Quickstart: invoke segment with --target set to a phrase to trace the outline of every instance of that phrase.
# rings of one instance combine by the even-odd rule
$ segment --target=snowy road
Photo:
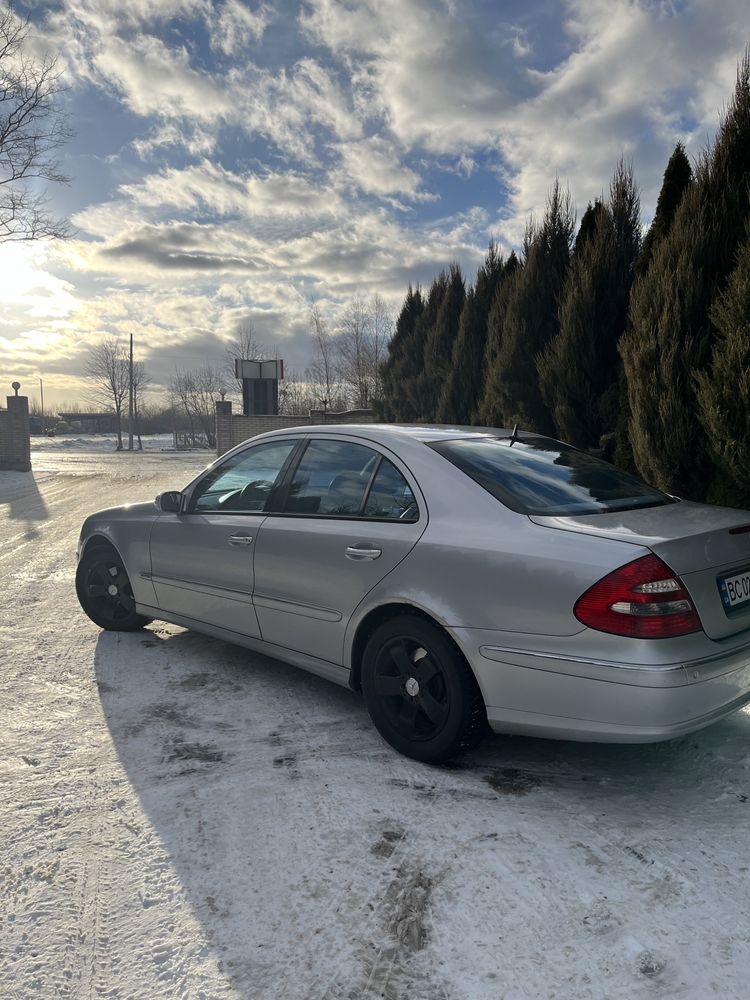
[[[36,453],[34,474],[0,473],[0,678],[2,711],[0,773],[0,996],[5,1000],[108,997],[118,1000],[167,998],[477,1000],[532,998],[748,998],[750,987],[750,717],[747,711],[695,736],[651,747],[612,747],[495,737],[455,767],[435,769],[399,758],[372,731],[358,696],[276,662],[159,622],[140,634],[102,634],[78,609],[73,587],[75,548],[81,519],[94,509],[182,486],[207,459],[205,455],[96,455],[59,448]]]

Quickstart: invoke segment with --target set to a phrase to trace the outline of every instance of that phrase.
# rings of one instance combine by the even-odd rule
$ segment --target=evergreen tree
[[[698,373],[698,397],[703,425],[710,452],[724,474],[726,482],[714,481],[710,500],[746,508],[750,507],[750,331],[750,228],[748,236],[740,251],[736,266],[723,293],[718,296],[711,309],[711,319],[719,335],[714,347],[711,370]]]
[[[436,326],[442,303],[448,290],[449,278],[444,270],[433,281],[425,299],[423,308],[416,322],[413,335],[409,342],[408,363],[401,381],[402,420],[413,421],[423,421],[434,418],[435,400],[431,398],[432,385],[430,380],[425,377],[425,351],[428,340]]]
[[[600,216],[604,211],[604,205],[603,200],[596,198],[593,205],[589,202],[586,210],[583,215],[575,241],[573,249],[573,257],[579,256],[585,247],[594,236],[597,230],[598,222]]]
[[[735,92],[714,141],[699,161],[693,182],[686,190],[675,213],[672,229],[655,248],[649,270],[634,286],[631,301],[631,328],[622,341],[621,350],[627,378],[630,409],[630,436],[637,468],[644,477],[664,489],[697,499],[705,497],[713,474],[704,435],[699,430],[695,375],[709,367],[715,333],[708,318],[713,297],[723,289],[744,236],[750,205],[750,56],[747,52],[739,67]]]
[[[561,191],[559,183],[554,183],[541,224],[529,227],[525,241],[524,266],[516,272],[510,284],[507,305],[502,321],[502,332],[500,348],[493,371],[488,373],[488,391],[492,394],[493,404],[509,426],[517,422],[521,428],[546,433],[552,433],[552,420],[541,395],[536,367],[537,356],[559,332],[558,303],[568,267],[575,223],[569,195]],[[490,406],[483,404],[483,412],[488,413]]]
[[[622,160],[618,165],[610,186],[609,200],[596,213],[593,230],[573,257],[563,291],[559,314],[560,330],[537,361],[542,395],[553,416],[556,431],[563,439],[583,448],[597,448],[604,433],[613,433],[616,423],[620,364],[617,345],[625,329],[630,289],[640,245],[640,202],[632,171]]]
[[[420,288],[413,289],[410,284],[396,324],[395,332],[388,345],[388,355],[381,368],[382,386],[382,398],[373,402],[378,419],[396,422],[414,418],[407,414],[404,399],[403,385],[406,380],[414,378],[421,374],[422,366],[421,356],[415,349],[414,341],[416,324],[424,308],[424,303]]]
[[[466,297],[464,278],[458,265],[453,263],[449,270],[446,287],[436,315],[435,321],[426,333],[424,360],[424,370],[421,389],[424,420],[436,420],[440,396],[450,373],[454,345],[458,335],[460,320]]]
[[[644,239],[641,253],[638,261],[637,270],[639,275],[646,272],[653,256],[654,248],[669,233],[677,208],[692,180],[692,169],[682,143],[678,142],[673,151],[664,172],[661,189],[658,198],[654,218]]]
[[[484,367],[481,391],[477,398],[476,409],[472,414],[472,423],[488,426],[502,427],[504,423],[504,416],[501,408],[500,389],[497,379],[499,369],[499,359],[502,348],[502,337],[503,325],[514,276],[521,266],[516,254],[513,250],[504,265],[493,297],[487,321],[487,332],[484,356]]]
[[[441,392],[437,413],[438,421],[445,423],[469,424],[476,408],[482,388],[484,357],[488,316],[493,297],[503,271],[503,260],[493,240],[489,246],[484,262],[479,268],[474,286],[468,291],[460,319],[458,335],[454,343],[451,367]]]
[[[645,237],[636,266],[636,281],[647,271],[653,257],[654,250],[670,231],[677,208],[692,180],[692,170],[682,144],[678,141],[665,170],[653,220]],[[615,464],[632,472],[636,470],[630,438],[630,405],[625,370],[621,367],[617,393],[618,409],[613,447]]]

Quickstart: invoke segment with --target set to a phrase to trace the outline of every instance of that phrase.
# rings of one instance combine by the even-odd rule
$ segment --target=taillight
[[[700,630],[701,624],[692,600],[679,579],[661,559],[652,554],[640,558],[617,569],[600,580],[581,596],[575,604],[574,612],[579,621],[591,628],[618,635],[642,638],[663,638],[679,636]]]

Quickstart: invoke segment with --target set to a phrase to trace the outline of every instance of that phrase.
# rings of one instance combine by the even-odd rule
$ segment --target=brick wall
[[[8,396],[7,401],[7,410],[0,412],[0,469],[7,469],[21,471],[27,471],[31,469],[30,453],[30,435],[28,398],[24,396]]]
[[[248,416],[232,414],[232,401],[221,401],[216,403],[216,429],[217,455],[221,455],[236,445],[256,435],[273,430],[327,423],[371,423],[373,418],[371,410],[357,410],[334,413],[319,411],[312,411],[307,415],[272,415]]]
[[[217,455],[221,455],[232,447],[232,405],[231,401],[223,401],[216,401],[215,407],[216,421],[216,443]]]
[[[10,417],[7,410],[0,410],[0,469],[10,468],[12,459],[12,449],[10,431]]]

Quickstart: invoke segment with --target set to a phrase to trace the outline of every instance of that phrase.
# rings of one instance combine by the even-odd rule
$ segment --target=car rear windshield
[[[634,476],[584,452],[554,440],[540,436],[519,438],[488,437],[456,439],[429,443],[431,447],[511,509],[520,513],[542,515],[591,514],[665,505],[674,502],[673,498],[647,485]]]

